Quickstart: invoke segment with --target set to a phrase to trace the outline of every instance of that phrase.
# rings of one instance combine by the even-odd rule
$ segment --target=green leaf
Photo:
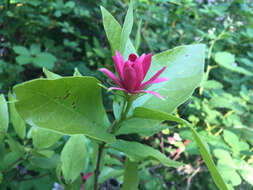
[[[205,81],[203,85],[205,87],[203,88],[210,89],[219,89],[223,88],[223,87],[222,83],[219,82],[215,80],[207,80],[209,81]]]
[[[49,169],[56,168],[60,161],[60,156],[58,154],[54,154],[53,156],[49,158],[43,157],[33,156],[29,158],[30,163],[33,165],[43,169]]]
[[[107,38],[109,42],[112,52],[112,54],[115,54],[115,51],[120,49],[121,34],[122,30],[120,25],[116,20],[105,8],[101,6],[101,10],[103,18],[103,23]],[[125,59],[128,58],[129,54],[132,53],[136,53],[136,51],[130,40],[128,38],[125,50],[123,56]]]
[[[43,79],[38,79],[26,82],[15,86],[14,91],[17,97],[16,107],[20,115],[24,118],[26,122],[32,126],[54,130],[60,133],[72,135],[73,134],[83,134],[100,141],[111,142],[116,138],[112,135],[106,132],[110,124],[108,120],[107,116],[103,107],[100,87],[98,86],[99,81],[92,77],[61,77],[63,78],[53,80]]]
[[[32,55],[34,55],[39,54],[41,50],[40,45],[41,44],[32,44],[30,47],[30,51]]]
[[[138,26],[136,34],[135,42],[135,46],[134,46],[136,50],[137,53],[138,51],[140,46],[141,40],[141,28],[142,20],[140,20],[138,24]]]
[[[219,159],[217,167],[225,181],[229,184],[233,186],[235,186],[240,185],[242,181],[239,175],[233,167],[231,167],[232,163],[227,163],[227,161],[225,160],[221,160],[224,162],[222,163],[221,164]]]
[[[22,46],[14,46],[13,48],[14,52],[21,55],[30,56],[30,52],[29,51],[26,47]]]
[[[124,177],[123,186],[121,190],[137,190],[138,188],[139,181],[138,172],[138,162],[133,162],[131,161],[127,158],[125,162],[125,168]]]
[[[138,108],[138,109],[134,114],[135,117],[156,119],[160,121],[161,122],[165,120],[174,121],[181,124],[188,126],[191,130],[195,140],[199,148],[201,155],[207,166],[215,183],[218,187],[218,188],[223,190],[227,190],[228,188],[220,174],[217,169],[212,159],[212,157],[207,146],[207,145],[201,138],[191,125],[186,121],[180,118],[178,118],[174,116],[167,113],[162,112],[145,108]],[[166,120],[166,116],[167,114],[167,118]]]
[[[220,65],[232,71],[236,72],[250,76],[252,76],[253,74],[253,73],[247,70],[242,67],[239,67],[235,62],[235,56],[232,54],[228,52],[219,52],[215,54],[215,61]]]
[[[147,137],[145,136],[150,136],[164,129],[167,129],[164,127],[159,127],[160,123],[160,121],[150,119],[136,118],[134,117],[122,122],[120,129],[117,131],[116,135],[125,134],[131,134],[136,133],[141,135],[142,136]]]
[[[120,43],[120,52],[123,56],[124,55],[125,49],[127,45],[127,42],[130,36],[131,30],[132,32],[133,22],[133,8],[132,1],[129,5],[129,6],[125,19],[122,30],[121,34]]]
[[[239,137],[233,132],[228,130],[223,130],[223,136],[225,141],[232,147],[233,151],[237,152],[244,151],[249,151],[249,146],[246,142],[242,141],[239,141]]]
[[[119,23],[116,20],[105,8],[101,6],[101,10],[103,19],[103,23],[107,38],[111,47],[112,53],[114,54],[116,50],[120,50],[121,31],[121,27]]]
[[[79,68],[75,68],[73,76],[79,76],[79,77],[83,76],[78,69]]]
[[[42,53],[37,54],[35,58],[33,59],[33,63],[37,66],[42,68],[44,67],[48,69],[52,69],[54,66],[54,64],[56,61],[57,60],[56,57],[49,53],[44,52]]]
[[[166,65],[167,67],[161,76],[169,79],[168,81],[157,84],[152,85],[147,89],[157,92],[165,98],[165,102],[161,100],[155,96],[149,94],[145,94],[137,99],[133,104],[134,107],[144,107],[156,110],[158,110],[170,113],[177,107],[188,99],[192,94],[195,88],[198,87],[202,79],[204,70],[205,46],[201,44],[192,45],[182,46],[157,54],[152,58],[152,63],[148,73],[147,72],[146,81],[150,78],[159,70]]]
[[[239,167],[239,172],[243,179],[249,183],[249,184],[253,185],[253,166],[252,164],[250,165],[243,161],[242,162],[240,169]]]
[[[113,112],[114,116],[116,119],[117,120],[121,119],[120,118],[120,115],[124,106],[124,97],[120,95],[115,94],[114,96],[113,103]],[[121,93],[123,95],[120,91],[119,93]]]
[[[0,145],[3,140],[8,129],[9,121],[9,116],[7,103],[5,98],[3,94],[0,94]]]
[[[136,161],[143,161],[143,159],[151,159],[160,162],[166,166],[176,168],[183,165],[182,163],[175,161],[174,161],[170,159],[160,152],[148,146],[141,144],[137,142],[131,141],[118,140],[110,145],[111,147],[125,153],[131,160]]]
[[[33,144],[36,148],[41,149],[43,149],[48,148],[56,143],[62,136],[61,134],[57,133],[54,131],[42,128],[37,127],[33,127],[32,129],[31,136],[33,140]]]
[[[0,184],[1,186],[3,179],[3,175],[1,171],[0,173]]]
[[[10,102],[9,104],[10,116],[10,120],[17,134],[20,138],[24,139],[26,135],[26,126],[25,122],[20,116],[16,109],[15,104],[16,99],[15,99],[11,93],[12,92],[9,92],[8,97]]]
[[[30,153],[35,156],[43,157],[50,158],[54,155],[54,151],[50,150],[38,150],[32,149]]]
[[[123,122],[121,127],[117,133],[117,135],[124,134],[138,133],[139,134],[143,136],[149,136],[162,130],[167,128],[159,125],[162,121],[170,119],[170,121],[174,121],[179,123],[182,121],[176,117],[172,116],[168,116],[168,114],[167,113],[159,112],[146,108],[142,107],[137,107],[133,112],[133,114],[131,118]]]
[[[21,159],[19,155],[20,154],[15,153],[17,152],[12,151],[7,153],[4,155],[3,161],[1,161],[0,169],[2,170],[6,170],[12,163],[16,162]],[[10,169],[15,166],[15,165],[10,168]]]
[[[99,176],[99,177],[98,181],[100,185],[101,184],[105,181],[111,178],[115,178],[123,175],[124,171],[123,169],[117,169],[109,167],[105,167],[107,166],[103,167],[103,168]]]
[[[29,55],[21,55],[17,57],[16,56],[16,60],[18,64],[23,65],[32,63],[33,59],[34,58]]]
[[[205,143],[204,142],[195,130],[188,124],[188,128],[189,126],[193,134],[195,140],[198,145],[201,155],[207,166],[215,183],[219,189],[223,190],[227,190],[229,189],[216,167],[213,160],[212,161],[212,157]]]
[[[8,139],[7,138],[7,142],[11,150],[12,151],[16,153],[18,155],[20,156],[18,157],[23,157],[25,152],[24,148],[18,141],[13,139],[10,135],[7,135]]]
[[[63,149],[61,154],[62,170],[65,180],[73,182],[80,174],[84,167],[86,161],[87,151],[87,147],[86,142],[83,135],[75,135],[71,137],[65,145]]]
[[[43,71],[44,73],[48,79],[57,79],[61,78],[61,76],[57,74],[50,71],[43,67]]]

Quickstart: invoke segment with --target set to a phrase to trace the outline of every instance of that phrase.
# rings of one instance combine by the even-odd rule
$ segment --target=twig
[[[192,174],[188,179],[187,181],[187,185],[186,190],[190,190],[191,182],[191,181],[196,174],[200,171],[201,167],[198,167]]]
[[[94,185],[94,190],[97,190],[98,186],[98,177],[100,173],[100,166],[102,154],[105,144],[104,141],[103,143],[99,145],[98,155],[97,160],[95,172]]]
[[[6,167],[2,172],[3,173],[7,172],[7,171],[15,165],[20,161],[23,159],[21,157],[19,158],[15,161]]]
[[[42,178],[49,175],[49,173],[45,173],[45,174],[40,175],[27,178],[22,179],[21,181],[26,181],[35,179]]]

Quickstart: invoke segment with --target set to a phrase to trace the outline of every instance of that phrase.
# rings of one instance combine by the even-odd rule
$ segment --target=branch
[[[102,154],[105,144],[103,141],[103,143],[99,145],[99,147],[96,166],[95,172],[94,185],[94,190],[97,190],[98,186],[98,177],[100,173],[100,166]]]
[[[199,172],[201,168],[199,166],[192,174],[188,179],[187,181],[187,185],[186,190],[190,190],[191,182],[194,176]]]
[[[15,161],[6,167],[2,172],[3,173],[7,172],[7,171],[15,165],[20,161],[23,159],[21,157],[19,158]]]

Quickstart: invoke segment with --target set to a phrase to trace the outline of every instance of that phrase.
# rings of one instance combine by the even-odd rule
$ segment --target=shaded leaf
[[[30,52],[29,51],[26,47],[22,46],[14,46],[13,49],[15,53],[22,55],[30,56]]]
[[[5,98],[3,94],[0,94],[0,145],[2,141],[3,140],[8,129],[9,121],[9,116],[7,103]]]
[[[157,150],[156,150],[151,147],[141,144],[137,142],[120,140],[117,140],[117,141],[109,145],[111,146],[111,147],[123,152],[132,160],[139,161],[143,161],[143,159],[150,159],[155,160],[160,162],[166,166],[175,168],[180,166],[183,165],[182,163],[175,161],[172,160],[167,157],[163,154]]]
[[[252,76],[253,74],[253,73],[247,70],[242,67],[239,67],[235,61],[235,56],[232,54],[228,52],[219,52],[215,54],[215,61],[220,65],[232,71],[247,75]]]
[[[133,162],[128,159],[126,159],[125,164],[124,178],[122,190],[137,190],[138,188],[139,181],[138,172],[138,164],[137,162]]]
[[[48,69],[52,69],[54,66],[54,64],[56,61],[57,60],[56,57],[49,53],[44,52],[42,53],[37,54],[35,58],[33,59],[33,63],[37,66],[42,68],[43,67],[47,68]]]
[[[62,135],[53,131],[42,128],[37,127],[33,127],[32,129],[31,136],[33,140],[33,144],[36,148],[41,149],[43,149],[48,148],[56,143],[62,136]]]
[[[87,155],[87,147],[86,142],[83,135],[75,135],[71,137],[65,145],[61,153],[62,170],[65,180],[73,182],[80,174],[84,167],[86,159],[85,159]]]
[[[9,92],[8,97],[10,102],[9,104],[10,116],[10,120],[17,134],[20,138],[24,139],[26,135],[26,126],[25,122],[20,116],[16,109],[15,104],[16,99],[15,99],[11,93],[12,92]]]

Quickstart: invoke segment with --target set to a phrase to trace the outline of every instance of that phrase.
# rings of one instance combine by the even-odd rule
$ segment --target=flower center
[[[130,62],[136,62],[134,61],[138,58],[137,57],[136,55],[132,53],[131,55],[130,53],[128,60],[132,61]]]

